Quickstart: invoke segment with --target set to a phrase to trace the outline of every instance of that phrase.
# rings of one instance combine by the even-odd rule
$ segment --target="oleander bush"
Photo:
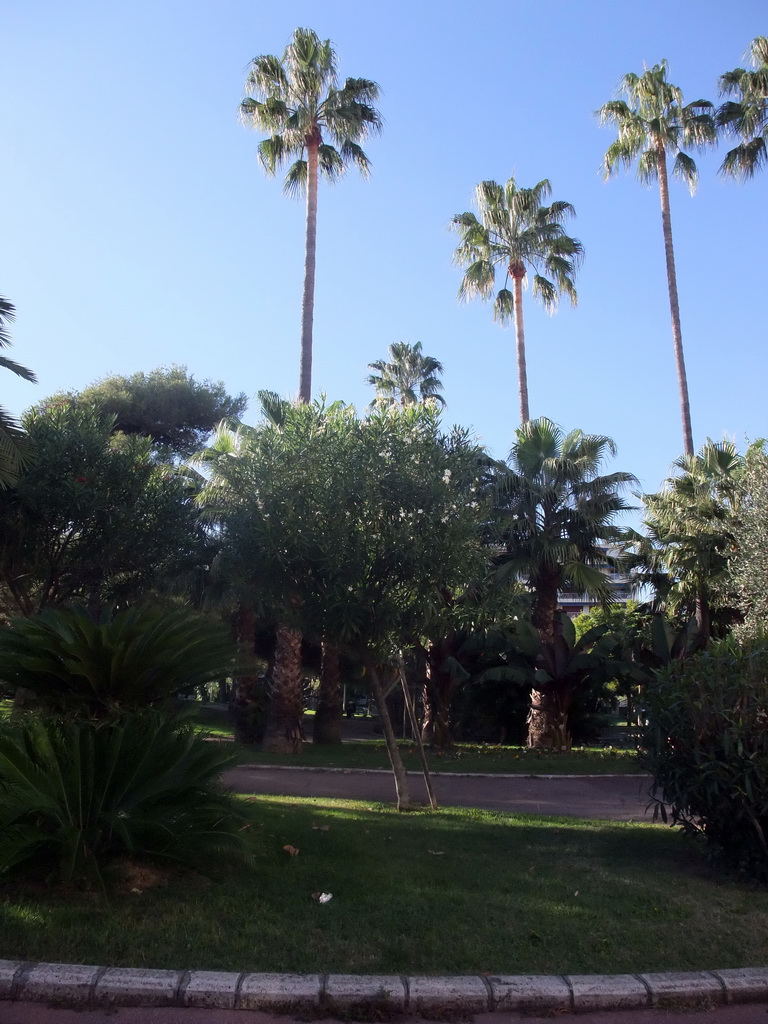
[[[104,885],[103,869],[121,857],[175,863],[202,871],[233,859],[246,866],[253,862],[252,811],[249,805],[221,789],[219,775],[232,761],[219,744],[207,743],[188,722],[155,712],[129,713],[108,721],[65,720],[28,713],[0,724],[0,872],[27,867],[39,875],[67,883]]]
[[[652,795],[657,801],[656,811],[667,821],[667,814],[660,800],[671,807],[671,819],[687,833],[704,837],[714,858],[723,866],[763,882],[768,882],[768,646],[764,641],[741,646],[729,639],[684,661],[673,662],[657,673],[656,680],[648,686],[646,698],[649,723],[641,762],[653,775]]]

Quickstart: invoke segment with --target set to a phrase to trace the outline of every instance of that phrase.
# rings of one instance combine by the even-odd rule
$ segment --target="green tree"
[[[629,566],[656,589],[658,607],[685,617],[695,616],[699,643],[705,647],[712,635],[712,612],[718,609],[722,618],[730,602],[727,595],[728,563],[734,549],[734,528],[741,492],[739,481],[743,470],[743,461],[732,442],[715,443],[709,440],[695,456],[681,456],[673,465],[681,472],[667,479],[661,492],[642,496],[646,509],[644,520],[646,535],[632,534],[635,552],[628,560]]]
[[[454,262],[466,268],[459,292],[460,300],[468,300],[476,296],[486,299],[492,298],[495,289],[497,268],[503,271],[505,280],[494,300],[494,319],[504,324],[514,319],[521,423],[530,420],[529,410],[522,300],[523,284],[527,274],[531,271],[533,294],[550,314],[557,309],[560,293],[565,294],[574,306],[578,300],[573,280],[583,255],[583,247],[578,240],[566,234],[563,224],[575,211],[569,202],[556,201],[547,206],[541,204],[551,195],[551,184],[545,178],[530,189],[520,188],[512,177],[502,186],[494,181],[482,181],[475,190],[480,220],[471,211],[456,215],[451,223],[462,239],[454,254]],[[513,284],[512,292],[507,286],[511,276]]]
[[[223,382],[198,381],[182,366],[156,368],[149,373],[138,372],[130,376],[112,375],[99,380],[74,397],[79,402],[95,406],[105,415],[114,417],[115,430],[132,435],[149,436],[162,455],[179,458],[186,458],[199,451],[220,421],[239,419],[247,406],[246,396],[242,393],[234,397],[227,394]]]
[[[744,617],[744,623],[736,630],[741,638],[768,636],[768,459],[762,441],[749,446],[744,459],[744,471],[740,479],[740,497],[738,513],[733,524],[733,541],[728,564],[728,589],[735,593],[737,603]]]
[[[0,406],[0,488],[4,488],[15,482],[24,463],[24,434],[16,420]],[[8,326],[15,318],[15,307],[0,295],[0,349],[9,347],[11,343]],[[29,369],[0,354],[0,366],[29,381],[35,383],[37,378]]]
[[[573,589],[590,593],[607,605],[611,599],[610,583],[602,568],[606,559],[603,542],[621,539],[622,533],[616,524],[617,515],[630,507],[620,493],[636,479],[623,471],[604,475],[599,472],[607,456],[616,454],[614,442],[608,437],[575,430],[566,435],[551,421],[543,418],[521,425],[510,453],[508,467],[499,470],[496,485],[496,541],[506,549],[498,558],[500,578],[511,577],[523,581],[532,593],[532,621],[544,645],[551,648],[562,633],[556,616],[559,590]],[[532,693],[528,745],[533,747],[560,746],[567,742],[565,731],[570,691],[546,681]]]
[[[736,97],[728,100],[719,107],[716,114],[717,125],[727,134],[740,140],[736,146],[727,153],[720,169],[722,174],[744,180],[750,178],[768,162],[768,151],[766,141],[768,134],[768,37],[762,36],[753,40],[746,54],[754,70],[737,68],[721,76],[719,83],[721,95]]]
[[[596,111],[601,123],[616,125],[618,137],[607,150],[602,167],[606,180],[621,167],[629,167],[637,159],[637,174],[642,183],[659,182],[667,277],[674,349],[681,409],[684,449],[687,456],[694,453],[689,397],[683,347],[671,220],[668,178],[668,154],[674,155],[673,174],[686,183],[692,195],[697,185],[698,173],[694,160],[683,151],[683,147],[702,148],[717,141],[712,102],[700,99],[685,106],[681,90],[667,81],[667,62],[662,61],[639,76],[631,72],[623,77],[619,92],[626,98],[609,101]]]
[[[369,160],[360,145],[367,137],[380,131],[382,120],[374,105],[380,92],[375,82],[360,78],[347,78],[343,86],[338,88],[336,55],[330,40],[321,41],[311,29],[297,28],[282,56],[264,55],[253,58],[246,82],[247,95],[239,107],[243,124],[270,133],[258,146],[259,159],[267,174],[274,175],[288,160],[293,160],[285,179],[284,190],[289,196],[306,192],[307,208],[301,343],[299,400],[309,403],[311,395],[312,347],[316,252],[318,182],[321,176],[332,182],[338,179],[349,164],[355,164],[364,176],[369,175]]]
[[[155,464],[149,438],[113,436],[114,420],[100,416],[93,408],[63,403],[28,411],[21,420],[29,440],[31,459],[15,486],[0,493],[0,516],[4,525],[0,538],[0,605],[6,613],[30,616],[48,607],[80,602],[93,611],[114,601],[132,599],[159,586],[166,588],[200,565],[210,554],[200,526],[188,478]]]
[[[389,346],[389,360],[376,360],[368,366],[376,372],[366,377],[366,382],[375,388],[376,396],[370,407],[384,408],[397,404],[404,407],[420,403],[425,404],[431,403],[443,406],[445,402],[440,392],[444,388],[438,376],[443,373],[443,366],[437,359],[423,354],[421,341],[412,345],[406,342],[395,342]]]
[[[306,603],[313,574],[330,559],[329,547],[339,553],[343,544],[345,521],[339,506],[350,459],[349,447],[355,428],[354,411],[338,404],[327,408],[320,403],[292,405],[266,393],[261,395],[265,420],[256,427],[239,426],[235,431],[221,427],[199,460],[211,470],[211,481],[201,494],[201,501],[218,523],[224,540],[218,570],[229,579],[242,600],[268,619],[276,631],[276,645],[269,674],[270,706],[263,743],[264,749],[284,753],[298,753],[304,738],[301,723],[303,710],[302,633],[309,630],[317,641],[323,640],[323,621],[310,621]]]
[[[467,581],[479,577],[485,557],[479,546],[480,502],[466,501],[465,475],[478,466],[478,448],[463,433],[441,434],[435,409],[419,406],[379,411],[360,421],[349,406],[313,404],[281,405],[278,427],[272,423],[220,434],[205,457],[214,474],[205,498],[218,510],[229,566],[283,629],[336,647],[363,669],[379,704],[402,804],[407,804],[407,785],[384,706],[384,692],[399,651],[415,644],[428,627],[443,590],[460,591]],[[293,750],[300,742],[301,692],[299,668],[272,679],[276,741]],[[286,662],[297,665],[300,651],[288,645]]]
[[[641,690],[651,674],[651,666],[669,660],[671,644],[663,630],[663,622],[645,606],[640,606],[634,599],[624,603],[618,603],[605,607],[597,606],[575,618],[574,625],[578,641],[597,627],[603,627],[613,643],[615,659],[623,663],[615,675],[616,693],[627,699],[626,721],[628,726],[636,725]],[[657,651],[658,644],[655,640],[655,632],[662,628],[661,650]]]

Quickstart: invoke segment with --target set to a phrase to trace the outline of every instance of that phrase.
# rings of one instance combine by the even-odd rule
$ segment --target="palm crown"
[[[523,424],[529,420],[529,412],[524,327],[522,311],[522,283],[528,272],[533,273],[532,291],[550,314],[556,309],[561,291],[575,305],[577,300],[574,279],[577,267],[583,255],[582,243],[566,234],[563,224],[575,212],[571,204],[559,200],[546,206],[541,203],[551,195],[551,184],[546,178],[530,189],[520,188],[512,177],[502,186],[494,181],[482,181],[475,190],[480,219],[472,212],[455,215],[452,225],[463,237],[454,254],[454,262],[466,267],[459,291],[459,298],[464,301],[476,296],[491,299],[496,285],[496,270],[502,270],[505,280],[494,301],[494,318],[504,324],[514,317],[516,338],[520,417]],[[510,276],[513,281],[513,291],[507,287]]]
[[[620,472],[600,475],[600,470],[607,456],[616,454],[615,443],[607,436],[586,434],[576,429],[566,435],[550,420],[543,418],[521,425],[510,455],[510,467],[499,479],[499,520],[507,553],[502,559],[502,575],[511,574],[526,581],[534,592],[534,623],[543,633],[551,628],[558,590],[568,584],[604,599],[609,597],[610,586],[600,566],[606,562],[602,542],[619,539],[616,516],[630,507],[621,495],[623,488],[637,481],[631,474]]]
[[[5,410],[0,407],[0,487],[6,487],[14,482],[24,461],[23,450],[21,444],[24,435],[16,420]],[[0,350],[11,345],[9,325],[15,318],[15,307],[0,295]],[[37,381],[35,374],[27,368],[0,354],[0,366],[33,383]]]
[[[490,298],[494,291],[497,267],[505,273],[505,285],[498,291],[494,303],[494,318],[507,323],[513,314],[514,295],[506,286],[509,278],[523,278],[530,269],[533,277],[532,291],[550,313],[557,309],[559,293],[564,293],[574,305],[578,301],[573,279],[583,251],[580,241],[566,234],[562,223],[575,212],[570,203],[558,201],[544,207],[541,202],[551,196],[551,184],[546,178],[530,189],[520,188],[512,177],[502,186],[494,181],[482,181],[475,190],[480,220],[471,211],[453,217],[453,225],[463,238],[453,257],[456,263],[467,267],[459,291],[460,299],[465,300],[478,296],[484,299]]]
[[[367,376],[366,382],[376,388],[376,396],[370,407],[388,407],[399,403],[402,407],[420,404],[445,404],[443,397],[439,393],[444,388],[437,376],[443,372],[443,365],[434,357],[423,355],[421,341],[412,345],[406,342],[395,342],[389,346],[389,361],[378,360],[369,364],[369,368],[378,372]]]
[[[674,153],[673,174],[685,182],[693,193],[696,187],[698,175],[695,161],[683,151],[683,146],[701,148],[716,141],[712,102],[700,99],[685,106],[681,90],[666,80],[667,62],[663,60],[640,75],[632,73],[623,76],[619,90],[626,97],[605,103],[597,112],[600,122],[615,124],[619,136],[607,151],[602,164],[605,177],[610,177],[620,166],[629,167],[637,159],[637,176],[644,182],[654,182],[659,176],[659,158]]]
[[[285,192],[293,194],[303,191],[307,186],[308,166],[305,156],[309,146],[317,145],[319,173],[331,181],[337,179],[351,162],[365,175],[369,174],[369,161],[358,142],[381,130],[381,117],[373,105],[379,94],[377,83],[361,78],[348,78],[341,89],[337,83],[336,55],[329,39],[322,41],[311,29],[299,28],[295,32],[282,57],[263,55],[252,60],[246,83],[247,96],[240,104],[241,119],[247,125],[270,133],[258,146],[259,159],[266,172],[272,175],[291,158],[297,158],[288,170],[284,185]]]
[[[749,46],[748,56],[755,70],[737,68],[720,77],[720,93],[737,98],[725,102],[717,111],[717,124],[727,132],[741,138],[741,142],[727,153],[720,170],[722,174],[747,179],[768,162],[768,151],[766,140],[768,133],[768,37],[756,37]]]

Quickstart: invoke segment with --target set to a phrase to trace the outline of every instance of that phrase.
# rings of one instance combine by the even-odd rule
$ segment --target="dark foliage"
[[[250,865],[253,858],[249,827],[253,816],[247,805],[221,790],[217,779],[231,759],[219,744],[207,743],[192,727],[158,714],[134,714],[106,724],[77,721],[62,722],[30,715],[0,725],[0,873],[24,866],[65,883],[103,883],[102,870],[118,857],[145,858],[206,870],[232,858]]]
[[[230,674],[235,660],[235,646],[227,629],[218,622],[188,609],[139,606],[113,614],[108,611],[96,620],[83,609],[50,609],[32,619],[17,618],[0,633],[0,687],[11,693],[19,686],[32,691],[46,709],[69,716],[103,717],[133,709],[141,709]]]
[[[727,868],[764,882],[768,881],[768,648],[764,643],[747,649],[726,640],[687,660],[671,662],[648,687],[646,697],[649,720],[642,762],[654,777],[652,796],[671,806],[671,820],[689,834],[703,836],[716,860]],[[660,802],[656,809],[665,821],[668,815]]]

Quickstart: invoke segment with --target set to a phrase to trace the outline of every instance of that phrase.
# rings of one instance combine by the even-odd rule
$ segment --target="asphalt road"
[[[440,805],[482,808],[509,812],[626,821],[651,821],[652,810],[647,810],[649,779],[644,776],[535,777],[531,776],[462,776],[447,773],[433,775],[433,786]],[[292,796],[342,798],[376,802],[393,802],[395,798],[394,780],[389,772],[280,768],[245,764],[229,771],[223,776],[225,784],[237,792]],[[412,799],[428,803],[423,777],[409,772]]]

